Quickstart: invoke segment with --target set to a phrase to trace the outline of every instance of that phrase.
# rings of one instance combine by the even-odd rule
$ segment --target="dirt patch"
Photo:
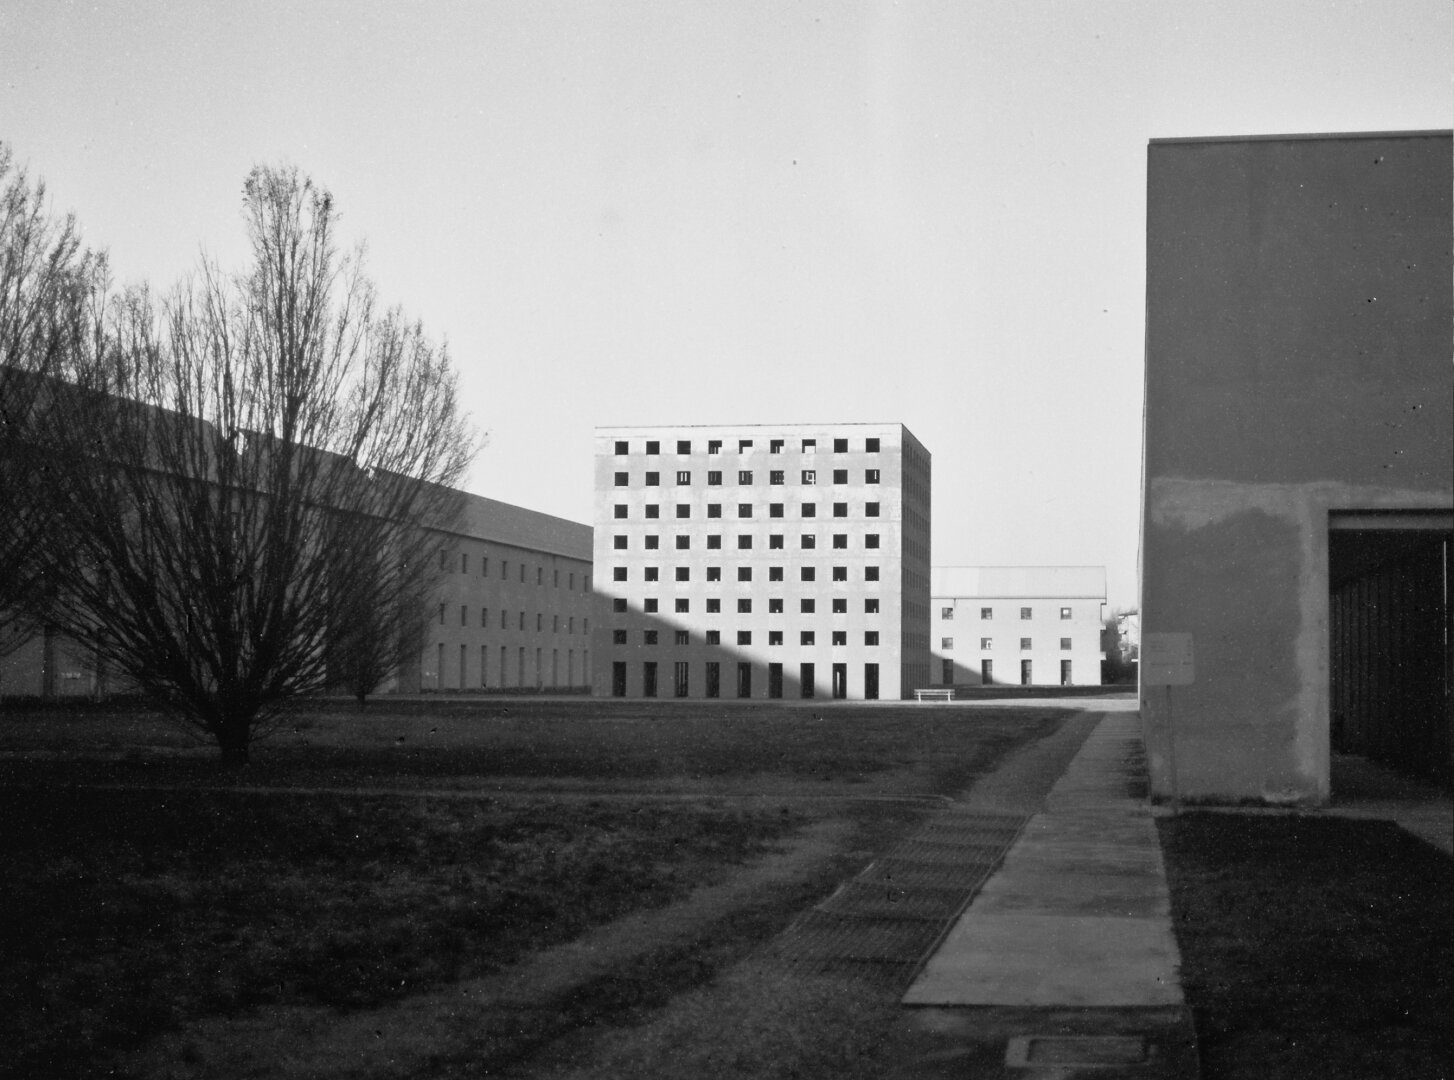
[[[488,977],[461,982],[445,990],[412,997],[383,1008],[347,1013],[325,1008],[266,1008],[235,1019],[209,1019],[192,1023],[123,1060],[123,1069],[135,1075],[170,1079],[239,1077],[378,1078],[411,1076],[446,1064],[489,1055],[490,1043],[547,1040],[553,1033],[510,1030],[514,1022],[614,973],[643,955],[668,951],[673,944],[696,946],[703,930],[771,893],[810,878],[840,853],[853,826],[848,821],[833,820],[814,823],[772,855],[757,860],[723,883],[697,889],[685,900],[662,909],[635,913]]]

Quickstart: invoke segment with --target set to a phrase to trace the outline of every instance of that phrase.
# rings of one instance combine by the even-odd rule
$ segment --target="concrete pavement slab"
[[[905,1004],[1064,1007],[1133,1007],[1181,1005],[1183,998],[1175,970],[1180,958],[1170,932],[1155,919],[1053,914],[1022,914],[997,910],[986,917],[962,920],[952,931],[937,955],[903,999]]]
[[[1183,1002],[1178,976],[1179,955],[1171,928],[1169,894],[1155,826],[1137,781],[1144,767],[1139,722],[1134,713],[1103,716],[1004,859],[906,993],[904,1004],[941,1006],[1138,1007],[1180,1006]]]

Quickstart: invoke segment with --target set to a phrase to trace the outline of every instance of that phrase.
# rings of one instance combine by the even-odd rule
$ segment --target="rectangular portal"
[[[1330,519],[1329,550],[1330,623],[1330,733],[1333,752],[1364,756],[1407,774],[1448,782],[1454,774],[1451,746],[1454,712],[1451,702],[1451,619],[1449,587],[1453,531],[1412,517],[1359,515],[1355,520]]]

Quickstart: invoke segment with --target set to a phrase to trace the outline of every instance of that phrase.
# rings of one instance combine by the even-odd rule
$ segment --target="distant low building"
[[[959,567],[937,567],[931,572],[932,648],[937,685],[1100,685],[1102,613],[1107,591],[1104,567]]]

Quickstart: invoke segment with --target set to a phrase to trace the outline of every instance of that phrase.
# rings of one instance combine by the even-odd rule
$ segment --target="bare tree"
[[[48,450],[37,434],[57,379],[74,367],[79,355],[93,347],[97,305],[105,284],[105,258],[83,249],[72,217],[56,218],[48,208],[44,182],[31,182],[24,169],[14,165],[11,148],[0,142],[0,509],[0,657],[38,631],[44,620],[47,580],[35,554],[45,546],[50,524],[50,501],[45,497],[50,478]]]
[[[226,763],[245,763],[253,738],[289,698],[327,686],[365,610],[394,611],[419,600],[418,560],[428,561],[458,512],[457,483],[476,444],[458,403],[455,374],[446,351],[395,310],[381,311],[356,254],[342,257],[334,246],[336,215],[330,195],[291,169],[255,169],[245,182],[243,203],[252,261],[245,273],[229,278],[208,262],[160,303],[143,289],[122,296],[109,314],[107,347],[85,371],[49,433],[63,477],[56,489],[66,536],[47,568],[57,583],[56,610],[64,629],[182,718],[214,738]]]
[[[1125,627],[1125,618],[1137,616],[1137,608],[1115,608],[1103,617],[1102,638],[1102,647],[1105,657],[1103,664],[1103,679],[1113,683],[1131,680],[1136,674],[1135,663],[1138,657],[1138,642],[1128,637]]]
[[[330,685],[350,693],[363,711],[369,696],[391,677],[398,677],[418,664],[425,644],[431,594],[442,574],[443,538],[421,527],[406,543],[404,550],[380,550],[370,546],[372,529],[349,529],[342,541],[335,608],[337,624],[329,634],[328,675]]]

